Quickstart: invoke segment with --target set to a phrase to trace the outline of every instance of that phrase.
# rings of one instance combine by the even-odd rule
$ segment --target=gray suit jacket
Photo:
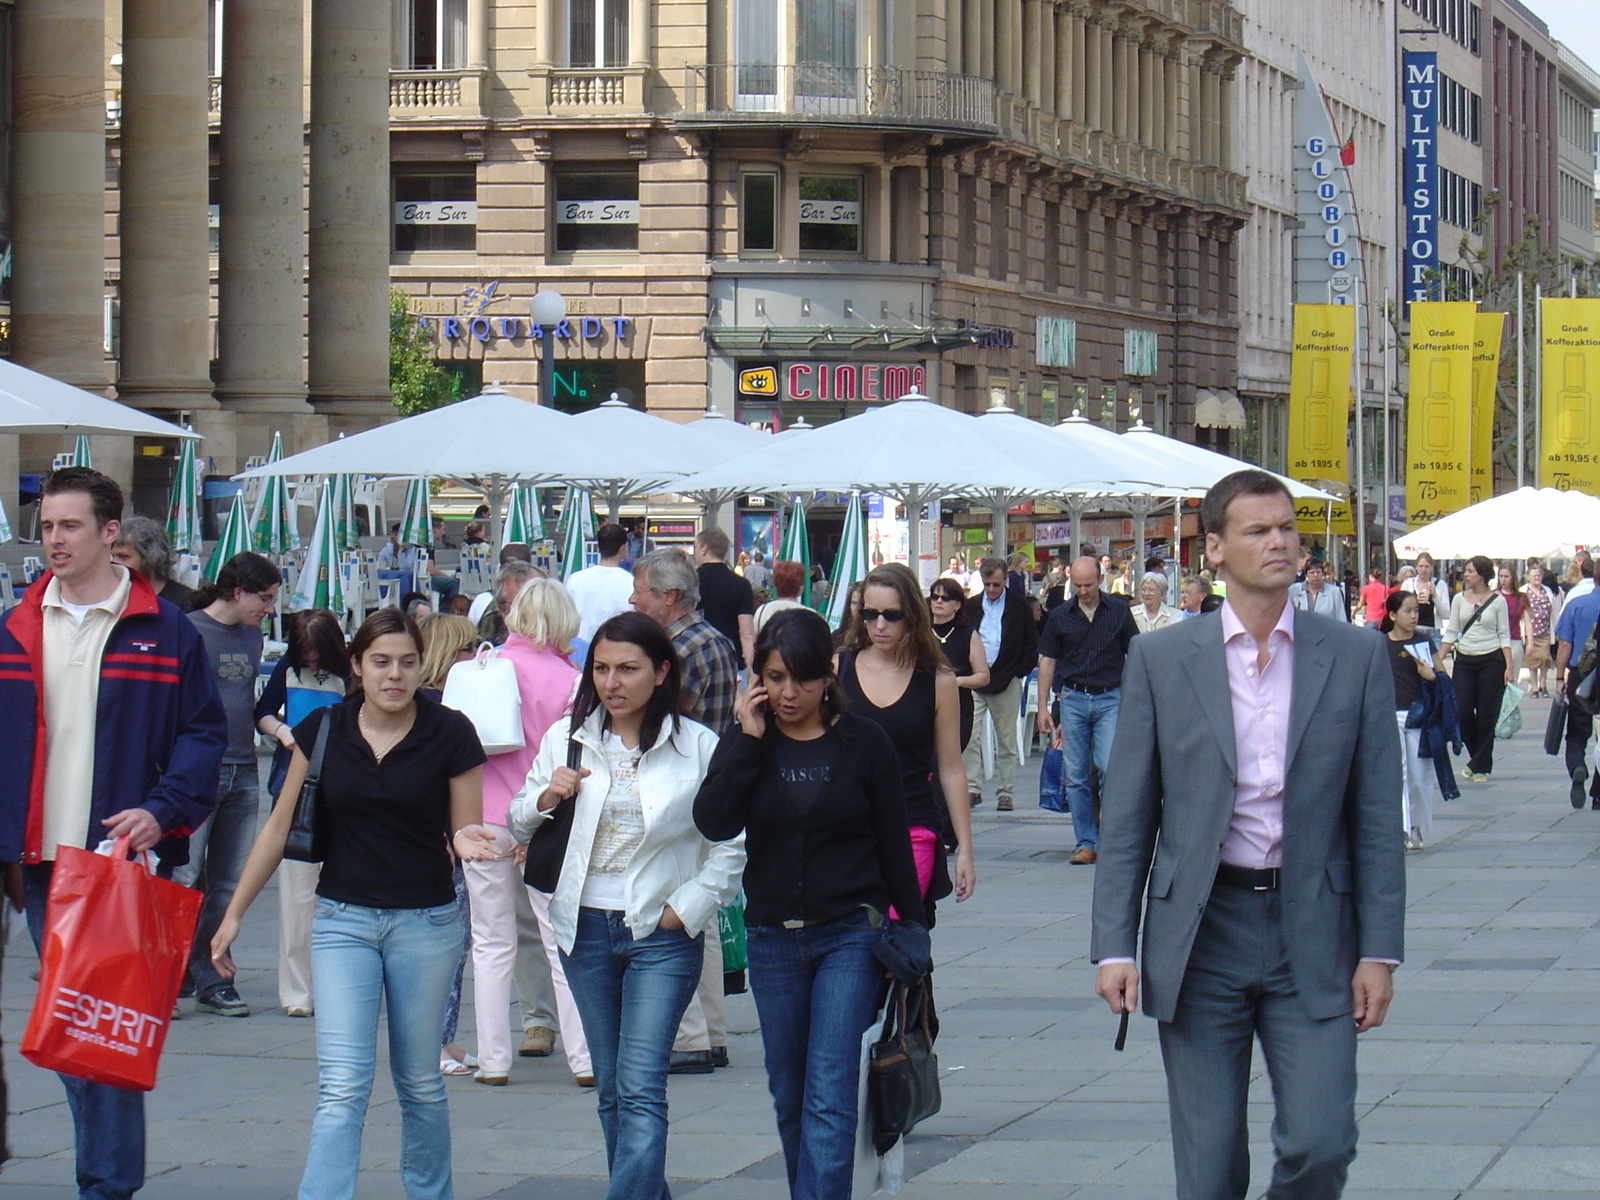
[[[1405,871],[1400,813],[1401,761],[1392,678],[1380,637],[1363,627],[1297,611],[1283,819],[1282,886],[1284,933],[1295,983],[1314,1019],[1350,1013],[1350,982],[1359,957],[1403,958]],[[1093,908],[1091,959],[1135,956],[1143,893],[1148,879],[1142,966],[1145,1013],[1163,1021],[1174,1018],[1190,953],[1220,862],[1235,799],[1236,746],[1219,613],[1210,613],[1134,639],[1126,665],[1118,721],[1103,798]]]

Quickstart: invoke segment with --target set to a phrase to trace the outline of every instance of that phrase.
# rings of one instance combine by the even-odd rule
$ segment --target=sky
[[[1600,18],[1600,7],[1595,0],[1522,0],[1526,5],[1546,22],[1553,37],[1564,43],[1596,71],[1600,73]]]

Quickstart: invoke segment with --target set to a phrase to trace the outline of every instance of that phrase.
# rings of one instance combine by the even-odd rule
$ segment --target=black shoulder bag
[[[559,802],[551,815],[536,828],[529,841],[525,862],[524,880],[527,885],[543,893],[553,893],[557,887],[570,836],[577,799],[576,794]],[[581,767],[582,747],[575,737],[569,734],[566,766],[575,771]]]
[[[911,985],[894,980],[887,1002],[889,1015],[884,1038],[870,1046],[868,1088],[876,1152],[885,1154],[899,1137],[911,1131],[919,1122],[940,1112],[941,1094],[937,1059],[933,1047],[938,1031],[930,979],[926,977]]]
[[[333,713],[331,709],[324,709],[324,716],[317,735],[307,772],[297,797],[283,852],[284,859],[316,863],[323,861],[326,851],[327,825],[320,812],[320,780]]]

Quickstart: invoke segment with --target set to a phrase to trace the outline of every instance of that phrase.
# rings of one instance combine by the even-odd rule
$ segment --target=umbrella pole
[[[1007,558],[1007,536],[1008,528],[1007,521],[1010,496],[997,492],[993,496],[992,536],[993,556],[1002,559]]]
[[[498,475],[491,475],[487,481],[486,491],[486,499],[489,509],[489,540],[491,547],[500,545],[502,530],[501,506],[505,491],[503,478]]]
[[[922,510],[924,499],[922,489],[914,485],[907,490],[903,499],[908,524],[907,531],[907,541],[908,565],[914,575],[920,580],[920,529]]]

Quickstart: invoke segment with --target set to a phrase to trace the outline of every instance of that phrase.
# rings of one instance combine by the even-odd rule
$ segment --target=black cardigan
[[[876,723],[845,714],[823,735],[837,745],[830,781],[814,804],[803,812],[791,802],[786,784],[778,775],[769,749],[778,735],[773,728],[760,740],[734,726],[720,741],[694,805],[695,824],[709,841],[728,841],[747,831],[746,922],[752,925],[778,925],[788,920],[822,921],[840,918],[865,904],[885,913],[891,902],[902,919],[924,920],[895,750],[886,733]]]

